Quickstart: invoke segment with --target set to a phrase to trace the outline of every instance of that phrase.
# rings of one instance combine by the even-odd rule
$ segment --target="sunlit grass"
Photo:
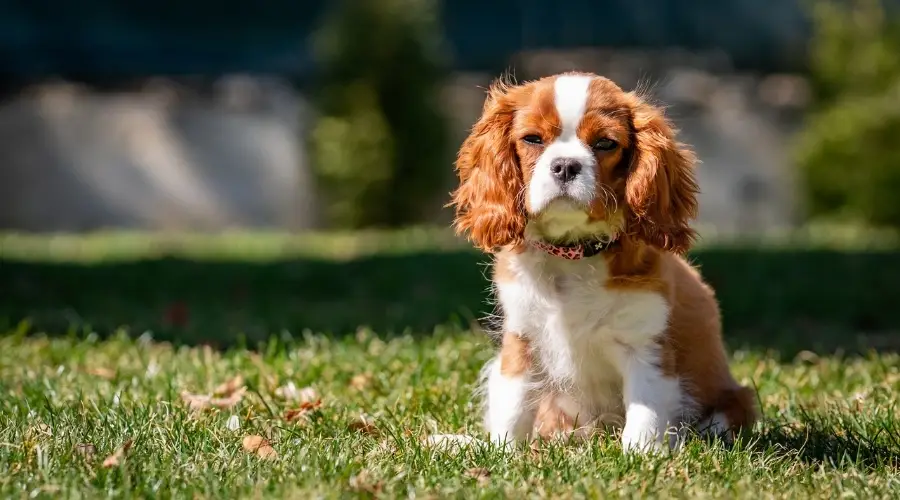
[[[645,458],[622,455],[616,436],[602,436],[589,443],[545,443],[507,453],[479,445],[455,454],[423,445],[421,438],[440,432],[483,436],[479,407],[473,396],[477,374],[494,349],[486,337],[461,328],[484,300],[483,260],[444,228],[421,228],[397,231],[300,234],[235,232],[215,235],[120,233],[85,235],[0,235],[0,497],[329,498],[362,496],[447,498],[606,497],[893,498],[900,489],[899,362],[895,315],[887,314],[895,281],[894,236],[877,232],[811,229],[790,235],[771,234],[753,243],[771,245],[762,258],[753,251],[710,251],[702,256],[704,272],[714,279],[725,311],[727,340],[735,348],[732,367],[739,381],[757,388],[766,418],[733,448],[695,440],[676,456]],[[218,395],[219,402],[197,412],[188,407],[240,375],[245,390]],[[267,440],[273,453],[244,449],[248,435]],[[818,247],[839,250],[822,253],[801,250]],[[457,310],[463,321],[444,321]],[[377,322],[395,327],[364,328]]]
[[[471,333],[448,330],[427,338],[382,338],[367,330],[339,341],[320,336],[274,340],[258,351],[239,349],[222,352],[203,347],[174,347],[145,337],[133,340],[123,335],[106,340],[25,336],[12,332],[0,340],[0,469],[0,496],[17,496],[38,493],[86,496],[110,495],[220,498],[240,496],[308,497],[374,492],[389,497],[417,495],[474,497],[617,495],[798,497],[889,497],[897,491],[900,450],[896,390],[900,376],[900,357],[893,354],[843,359],[804,353],[792,362],[780,363],[754,352],[736,352],[733,369],[740,380],[758,387],[766,418],[748,439],[729,450],[719,443],[693,442],[676,457],[639,458],[623,456],[615,437],[601,437],[587,444],[554,443],[507,453],[480,446],[455,454],[423,446],[419,438],[432,433],[469,433],[483,438],[473,390],[478,370],[492,352],[487,340]],[[239,374],[249,389],[234,407],[191,412],[181,397],[182,392],[205,394]],[[323,404],[298,422],[286,422],[284,411],[301,406],[278,391],[289,384],[313,388]],[[242,449],[242,439],[251,434],[269,439],[278,457],[265,459]],[[102,461],[129,439],[134,442],[122,463],[105,469]],[[354,425],[363,415],[374,427]],[[93,450],[87,457],[75,450]]]

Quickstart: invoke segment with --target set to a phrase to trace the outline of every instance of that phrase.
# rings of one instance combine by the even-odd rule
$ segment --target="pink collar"
[[[599,240],[567,246],[556,245],[542,241],[536,240],[531,242],[535,247],[542,250],[551,255],[569,260],[577,260],[594,256],[613,246],[617,242],[617,238],[611,241],[599,241]]]

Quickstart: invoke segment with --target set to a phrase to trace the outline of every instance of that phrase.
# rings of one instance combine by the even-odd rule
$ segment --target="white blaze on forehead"
[[[539,237],[562,239],[567,236],[577,236],[582,233],[594,234],[602,231],[597,227],[591,226],[586,209],[594,201],[596,186],[596,160],[592,150],[578,137],[577,132],[586,110],[592,76],[574,75],[563,75],[554,80],[554,103],[560,123],[559,135],[548,143],[536,162],[532,178],[529,182],[527,199],[529,211],[541,214],[530,222],[530,230],[539,233]],[[559,182],[551,172],[554,161],[560,159],[576,160],[582,167],[578,175],[564,184]]]
[[[578,75],[565,75],[557,78],[554,83],[555,99],[555,104],[561,124],[561,133],[559,139],[568,139],[576,136],[577,130],[585,111],[590,83],[594,77]]]

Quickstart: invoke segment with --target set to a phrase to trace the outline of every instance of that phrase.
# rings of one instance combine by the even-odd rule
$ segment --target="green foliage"
[[[398,226],[422,221],[438,198],[441,182],[449,170],[447,118],[440,104],[439,93],[446,74],[441,57],[441,36],[436,16],[437,6],[433,0],[345,0],[338,3],[316,38],[316,50],[320,73],[316,94],[316,103],[320,116],[312,134],[312,151],[315,169],[326,199],[326,216],[331,226],[349,228],[377,226]]]
[[[811,50],[811,75],[816,101],[798,145],[797,156],[808,211],[811,217],[840,218],[877,226],[900,227],[900,204],[895,196],[900,190],[900,150],[896,147],[900,132],[900,43],[900,22],[886,15],[880,0],[854,0],[850,2],[818,1],[814,10],[815,30]]]

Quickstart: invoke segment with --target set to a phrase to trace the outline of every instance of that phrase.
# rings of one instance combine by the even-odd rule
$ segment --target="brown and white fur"
[[[753,424],[757,416],[754,393],[731,377],[721,336],[720,315],[714,292],[682,256],[696,237],[688,222],[696,215],[698,187],[694,178],[694,153],[675,140],[675,132],[661,110],[634,93],[625,92],[609,80],[592,74],[566,73],[519,85],[497,82],[490,88],[483,112],[459,152],[457,168],[460,184],[452,195],[456,228],[480,248],[494,255],[493,282],[503,315],[502,346],[483,371],[486,396],[485,424],[493,442],[508,443],[539,435],[586,433],[601,426],[621,426],[621,443],[626,450],[649,451],[678,445],[677,430],[688,426],[720,434]],[[532,243],[540,241],[563,245],[589,238],[616,240],[617,244],[593,257],[570,261],[547,253]],[[565,179],[559,178],[560,164],[571,171]]]

